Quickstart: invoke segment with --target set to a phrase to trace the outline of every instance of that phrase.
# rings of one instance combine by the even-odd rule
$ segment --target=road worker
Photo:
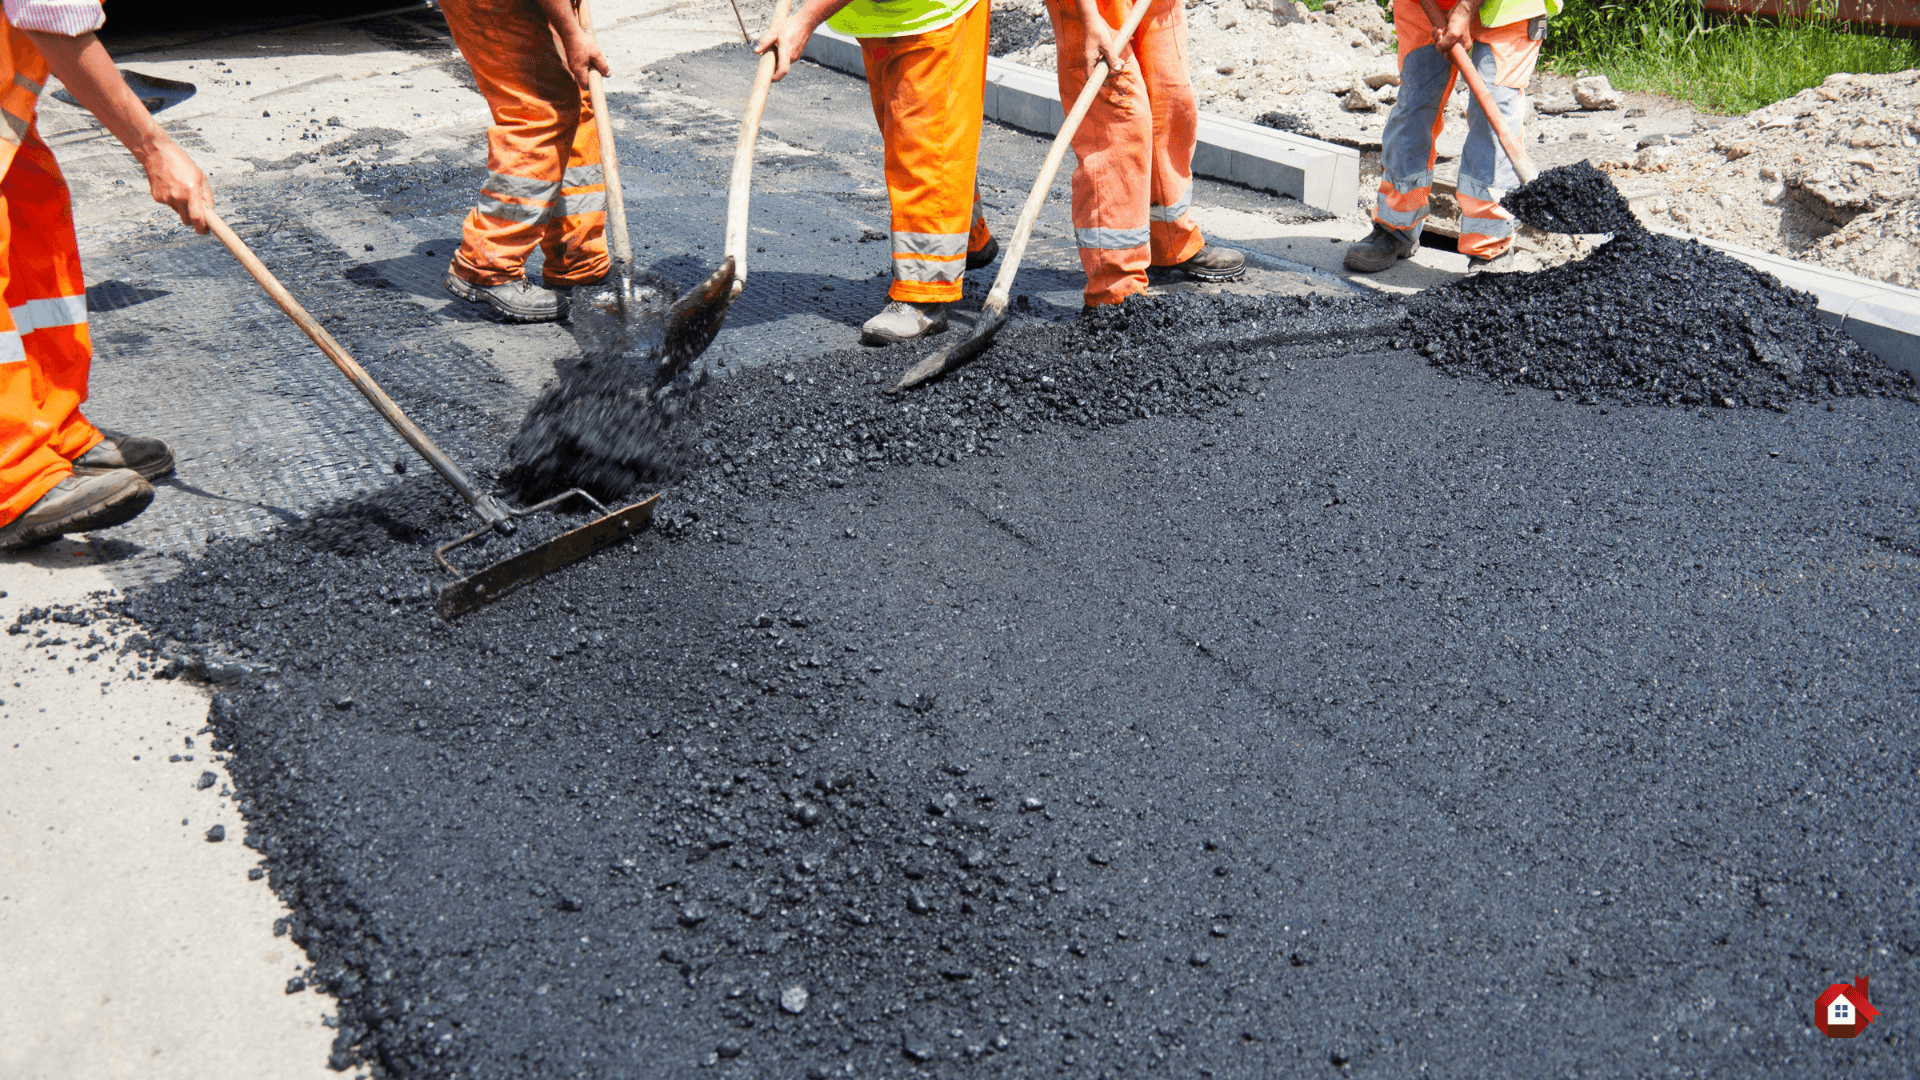
[[[990,265],[1000,249],[986,225],[975,179],[983,116],[990,7],[988,0],[808,0],[779,27],[768,30],[755,51],[776,50],[776,81],[802,53],[811,34],[822,22],[860,40],[873,108],[883,136],[885,172],[891,208],[892,278],[887,306],[863,325],[862,340],[871,345],[893,344],[947,329],[946,305],[961,298],[963,271]]]
[[[0,71],[0,280],[6,299],[0,306],[0,551],[21,548],[66,534],[108,528],[136,517],[154,498],[149,481],[173,470],[173,451],[161,440],[100,432],[81,413],[92,360],[84,286],[67,183],[36,125],[37,101],[50,72],[143,164],[153,198],[175,210],[184,222],[205,234],[212,195],[204,174],[158,126],[123,79],[94,33],[105,21],[99,0],[4,0],[5,71]]]
[[[1046,0],[1057,43],[1057,75],[1064,109],[1078,98],[1094,65],[1104,57],[1111,72],[1071,142],[1077,161],[1072,180],[1072,216],[1081,260],[1088,279],[1083,298],[1087,308],[1116,304],[1147,289],[1149,267],[1205,282],[1232,281],[1245,275],[1244,254],[1208,244],[1190,216],[1193,159],[1197,140],[1198,107],[1187,70],[1186,26],[1182,0],[1137,0],[1153,4],[1129,42],[1114,38],[1131,7],[1125,0]]]
[[[488,305],[510,322],[553,322],[564,316],[571,289],[604,281],[610,267],[605,234],[606,201],[596,124],[585,90],[589,69],[609,74],[607,61],[577,17],[577,0],[443,0],[440,5],[450,31],[490,109],[493,122],[488,131],[488,174],[477,204],[464,221],[462,242],[442,282],[455,297]],[[541,286],[526,280],[526,261],[537,245],[544,254]]]
[[[1433,26],[1419,0],[1394,0],[1393,13],[1402,83],[1382,135],[1382,175],[1370,236],[1350,246],[1343,261],[1350,270],[1369,273],[1385,270],[1417,249],[1427,213],[1437,138],[1444,126],[1446,105],[1457,79],[1448,53],[1456,42],[1468,44],[1471,58],[1509,129],[1518,132],[1524,114],[1524,90],[1534,71],[1550,15],[1560,11],[1559,0],[1438,0],[1445,24]],[[1506,192],[1519,185],[1518,177],[1477,102],[1469,102],[1467,138],[1460,159],[1456,191],[1461,213],[1459,251],[1469,257],[1469,271],[1506,269],[1510,264],[1515,221],[1498,203]]]

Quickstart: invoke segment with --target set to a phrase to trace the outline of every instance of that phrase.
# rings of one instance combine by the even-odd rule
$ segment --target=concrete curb
[[[1290,196],[1319,209],[1341,214],[1356,207],[1359,191],[1359,151],[1202,111],[1198,126],[1198,143],[1193,164],[1195,174]],[[1015,127],[1050,135],[1057,133],[1064,117],[1055,73],[989,57],[985,117]],[[804,57],[827,67],[865,78],[859,42],[822,26],[812,36]]]
[[[1665,228],[1656,228],[1652,231],[1704,244],[1774,276],[1787,286],[1813,294],[1818,300],[1821,318],[1843,329],[1892,368],[1920,378],[1920,292],[1804,263],[1785,256]]]

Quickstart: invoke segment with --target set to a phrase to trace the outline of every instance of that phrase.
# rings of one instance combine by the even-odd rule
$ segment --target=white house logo
[[[1815,1005],[1815,1022],[1820,1031],[1829,1038],[1853,1038],[1862,1031],[1880,1014],[1870,1003],[1868,997],[1868,976],[1859,976],[1853,984],[1837,983],[1830,985],[1817,999]]]

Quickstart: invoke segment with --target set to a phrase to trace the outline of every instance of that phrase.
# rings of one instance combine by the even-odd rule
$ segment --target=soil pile
[[[1441,369],[1578,395],[1589,401],[1598,395],[1638,403],[1786,408],[1791,401],[1869,395],[1915,396],[1912,378],[1888,368],[1844,332],[1818,319],[1815,298],[1701,244],[1636,230],[1616,237],[1585,259],[1534,274],[1476,275],[1410,300],[1410,334],[1395,343],[1416,348]]]
[[[1885,75],[1835,74],[1822,84],[1729,123],[1711,137],[1689,140],[1676,147],[1646,147],[1622,173],[1665,189],[1646,205],[1651,214],[1691,231],[1906,287],[1920,286],[1920,70]]]
[[[1553,168],[1539,174],[1534,181],[1515,190],[1501,200],[1501,205],[1522,221],[1550,233],[1575,234],[1642,232],[1642,227],[1609,177],[1584,161]]]

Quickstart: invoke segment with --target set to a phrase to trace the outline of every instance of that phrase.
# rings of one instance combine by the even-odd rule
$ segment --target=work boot
[[[565,298],[555,291],[531,283],[522,278],[494,286],[479,286],[465,280],[449,270],[443,278],[443,284],[449,293],[462,300],[486,303],[512,323],[557,322],[565,312]]]
[[[133,470],[149,481],[157,479],[173,471],[175,462],[174,454],[166,443],[158,439],[132,436],[103,430],[103,440],[72,461],[73,472],[80,476],[93,476],[124,469]]]
[[[0,528],[0,550],[18,550],[74,532],[89,532],[122,524],[139,515],[151,503],[155,492],[146,479],[131,469],[119,469],[88,476],[72,475],[62,481],[6,526]]]
[[[1375,222],[1372,232],[1365,238],[1351,245],[1345,255],[1344,264],[1347,269],[1363,273],[1375,273],[1391,267],[1396,261],[1409,257],[1414,251],[1415,243],[1400,233]]]
[[[1218,283],[1238,280],[1244,276],[1246,267],[1245,256],[1241,252],[1204,243],[1202,248],[1187,260],[1165,268],[1197,281]]]
[[[1509,247],[1493,257],[1469,256],[1468,274],[1484,273],[1510,273],[1514,271],[1514,257],[1512,247]]]
[[[1001,249],[996,238],[990,237],[986,244],[980,250],[967,253],[966,260],[966,270],[970,271],[986,267],[994,261]]]
[[[869,345],[890,345],[945,331],[948,325],[945,304],[890,301],[882,311],[864,324],[862,330],[862,342]]]

